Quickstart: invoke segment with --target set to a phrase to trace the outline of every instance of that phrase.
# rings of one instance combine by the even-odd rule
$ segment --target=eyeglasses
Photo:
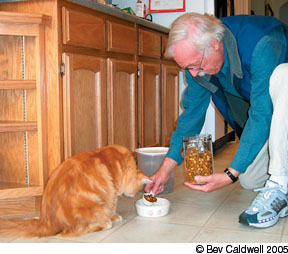
[[[188,71],[190,70],[195,71],[204,71],[203,67],[202,69],[202,64],[204,57],[205,53],[205,49],[204,49],[202,57],[200,63],[199,67],[186,67],[185,70],[189,70]]]

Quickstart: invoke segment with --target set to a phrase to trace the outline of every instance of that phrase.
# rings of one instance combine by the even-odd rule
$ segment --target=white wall
[[[265,15],[265,0],[251,0],[251,10],[253,10],[254,11],[256,15]]]

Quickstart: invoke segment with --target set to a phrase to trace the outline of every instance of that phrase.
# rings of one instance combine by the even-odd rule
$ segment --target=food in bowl
[[[145,193],[142,198],[143,205],[144,204],[148,206],[151,206],[155,204],[157,202],[157,198],[153,196],[155,195],[154,194],[152,191],[149,193]]]
[[[157,201],[157,198],[152,195],[153,194],[149,194],[147,195],[143,195],[145,199],[149,202],[153,203]]]

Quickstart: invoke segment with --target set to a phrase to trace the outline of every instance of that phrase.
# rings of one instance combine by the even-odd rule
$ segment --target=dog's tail
[[[25,238],[36,237],[41,237],[55,235],[55,232],[48,227],[45,222],[44,224],[40,219],[17,220],[16,219],[10,220],[2,220],[1,218],[0,223],[0,237],[18,238],[21,237]]]

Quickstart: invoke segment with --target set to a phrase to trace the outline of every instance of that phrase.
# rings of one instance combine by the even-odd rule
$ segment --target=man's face
[[[174,59],[181,68],[188,70],[193,77],[200,76],[204,76],[205,74],[212,75],[217,74],[220,70],[224,62],[224,51],[223,44],[215,41],[212,43],[212,48],[208,54],[207,50],[200,51],[195,48],[187,38],[183,40],[178,42],[174,46]]]

